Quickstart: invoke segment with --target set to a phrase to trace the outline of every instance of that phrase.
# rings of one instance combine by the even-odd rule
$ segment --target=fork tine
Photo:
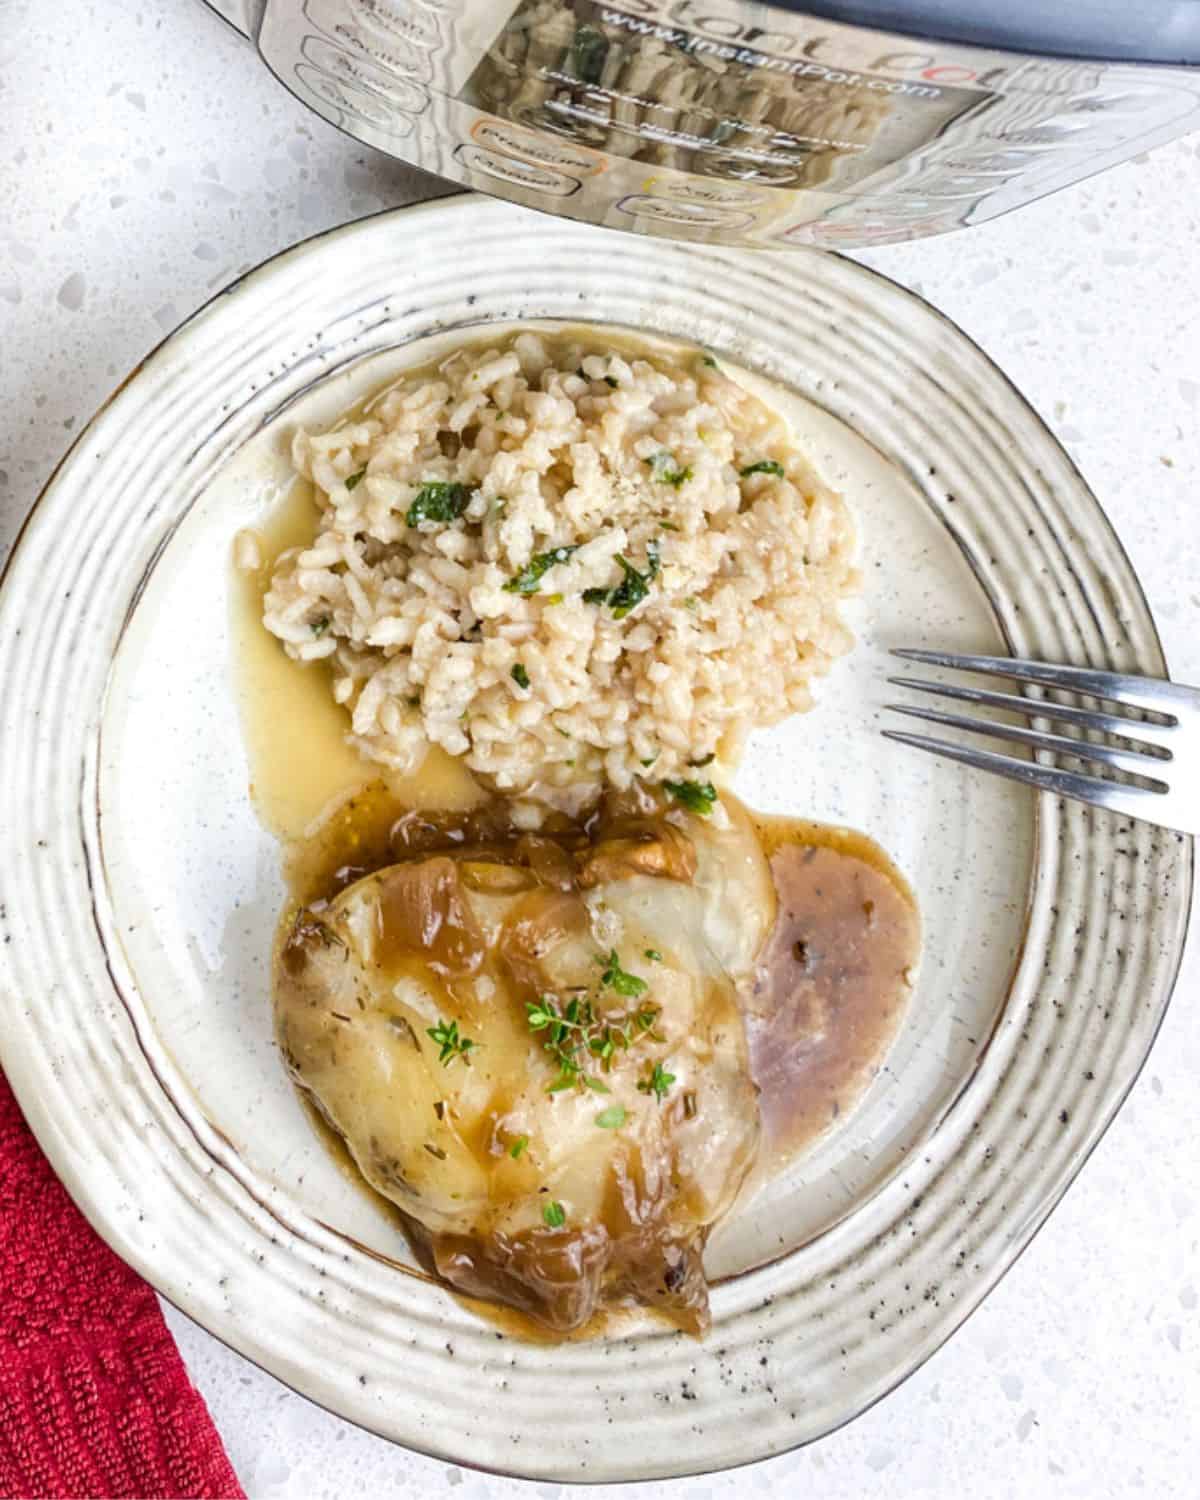
[[[1153,770],[1162,770],[1164,763],[1162,759],[1102,744],[1079,741],[1063,736],[1044,732],[1024,725],[1016,726],[933,709],[891,703],[885,706],[891,710],[929,722],[1043,750],[1111,766],[1125,772],[1153,780],[1157,791],[1168,792],[1169,786],[1152,775]]]
[[[884,729],[885,738],[955,760],[973,768],[989,771],[1047,792],[1105,808],[1124,815],[1180,829],[1178,821],[1167,819],[1165,807],[1159,800],[1164,794],[1135,787],[1123,786],[1098,778],[1045,766],[1038,763],[987,751],[957,745],[928,736]],[[1183,832],[1197,831],[1182,827]]]
[[[914,662],[983,674],[999,675],[1101,698],[1173,716],[1176,704],[1197,705],[1196,691],[1168,681],[1070,666],[1052,665],[1026,659],[957,654],[934,651],[893,648],[891,654]]]
[[[888,683],[907,689],[1014,712],[1029,717],[1039,717],[1162,747],[1168,753],[1162,758],[1170,759],[1169,743],[1179,727],[1143,722],[1135,719],[1057,703],[1049,699],[1028,697],[961,685],[908,677],[888,677]]]

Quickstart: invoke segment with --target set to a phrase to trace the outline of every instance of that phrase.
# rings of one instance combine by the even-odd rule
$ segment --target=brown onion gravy
[[[877,1070],[906,1006],[919,953],[920,925],[916,902],[905,880],[877,844],[858,832],[791,818],[757,817],[754,825],[769,860],[778,903],[774,926],[760,954],[751,993],[743,995],[752,1069],[759,1091],[771,1169],[776,1171],[851,1107]]]
[[[594,1135],[608,1159],[588,1180],[598,1185],[598,1200],[566,1229],[507,1228],[512,1203],[551,1189],[536,1185],[547,1136],[539,1132],[518,1165],[509,1150],[518,1129],[533,1129],[527,1096],[538,1069],[522,1007],[552,984],[542,960],[574,935],[581,968],[562,981],[592,992],[597,958],[584,893],[591,885],[636,875],[687,885],[696,872],[695,819],[660,792],[641,786],[609,794],[579,822],[553,813],[534,834],[514,822],[514,804],[497,798],[454,813],[417,812],[380,785],[354,798],[293,849],[290,867],[303,898],[284,919],[276,976],[276,1018],[280,1044],[293,1075],[334,1123],[358,1120],[351,1146],[367,1178],[414,1216],[410,1240],[455,1289],[517,1306],[565,1334],[592,1322],[593,1311],[630,1299],[663,1312],[673,1324],[698,1334],[708,1325],[707,1294],[700,1261],[711,1182],[732,1200],[755,1156],[759,1127],[735,990],[726,978],[703,978],[690,985],[688,1041],[675,1065],[686,1079],[692,1058],[706,1057],[692,1083],[620,1120],[621,1135]],[[437,1225],[447,1215],[429,1164],[366,1133],[363,1099],[387,1115],[401,1097],[410,1122],[421,1120],[407,1049],[380,1065],[375,1016],[396,1031],[395,983],[407,976],[484,1051],[475,1068],[447,1075],[442,1109],[424,1150],[484,1189],[469,1211],[470,1233]],[[589,1084],[599,1093],[633,1102],[632,1077],[650,1075],[629,1032],[636,1001],[601,985],[587,1003],[628,1038]],[[344,892],[368,915],[370,975],[363,988],[349,965]],[[702,1164],[729,1160],[702,1185],[688,1166],[688,1151]],[[486,1103],[458,1101],[457,1084],[472,1089],[477,1077]],[[472,910],[477,895],[492,914],[486,933]],[[420,1021],[401,1022],[418,1055]],[[660,980],[670,1003],[670,966],[660,953]],[[648,1020],[646,1045],[671,1046]],[[547,1118],[555,1111],[539,1083],[532,1084]],[[696,1114],[705,1117],[704,1146],[696,1145]],[[634,954],[648,940],[626,927]],[[497,926],[492,898],[502,898],[505,916]]]
[[[754,1078],[759,1087],[769,1171],[777,1172],[851,1107],[873,1077],[903,1015],[919,954],[921,922],[908,883],[877,844],[859,832],[806,820],[750,814],[769,863],[778,903],[774,924],[761,951],[752,983],[741,987]],[[666,845],[673,878],[687,878],[686,856],[675,855],[668,840],[648,838],[654,821],[643,814],[638,823],[643,843],[629,838],[630,850],[611,854],[617,832],[598,849],[585,845],[585,830],[556,814],[538,835],[515,835],[505,804],[480,793],[475,806],[446,812],[411,807],[378,782],[353,795],[310,834],[287,845],[285,863],[292,899],[280,931],[288,930],[295,909],[328,899],[364,875],[418,855],[465,847],[542,868],[568,860],[563,848],[586,850],[577,863],[586,883],[589,864],[605,858],[609,877],[620,871],[610,862],[625,854],[625,873],[652,873],[659,861],[636,851]]]

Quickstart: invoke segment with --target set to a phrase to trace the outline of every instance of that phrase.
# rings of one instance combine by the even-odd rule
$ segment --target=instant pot
[[[345,132],[414,166],[542,211],[644,233],[730,244],[854,247],[913,238],[985,221],[1200,124],[1200,0],[873,0],[767,4],[733,0],[207,0],[255,44],[263,61],[293,94]]]

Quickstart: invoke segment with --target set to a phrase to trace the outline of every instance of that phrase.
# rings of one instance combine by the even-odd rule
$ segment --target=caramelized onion
[[[386,968],[417,952],[436,973],[458,976],[477,973],[487,953],[483,935],[463,893],[459,864],[445,855],[392,866],[378,878],[377,960]]]
[[[637,836],[615,837],[602,840],[577,859],[578,883],[584,889],[636,875],[645,875],[690,883],[694,877],[697,865],[695,848],[690,837],[665,822],[653,832]]]

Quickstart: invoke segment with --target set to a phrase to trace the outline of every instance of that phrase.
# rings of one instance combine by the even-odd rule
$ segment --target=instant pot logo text
[[[836,50],[845,56],[845,40],[827,35],[803,35],[765,28],[726,14],[704,14],[705,0],[675,0],[667,6],[652,0],[623,0],[622,9],[600,9],[603,22],[632,34],[662,41],[695,55],[731,60],[829,83],[850,84],[871,90],[929,99],[941,97],[941,85],[986,87],[1008,71],[1001,66],[982,73],[965,65],[942,63],[932,54],[913,50],[886,50],[859,64],[868,73],[904,74],[902,78],[873,78],[837,65],[829,55]]]

